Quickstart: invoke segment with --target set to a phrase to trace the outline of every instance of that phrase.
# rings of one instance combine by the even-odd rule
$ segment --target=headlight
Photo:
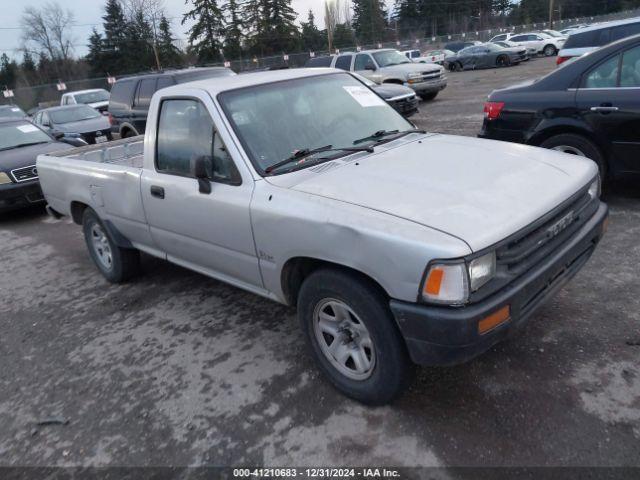
[[[0,185],[5,184],[12,183],[12,181],[9,176],[5,173],[4,172],[0,172]]]
[[[478,290],[495,276],[496,270],[496,256],[494,251],[490,253],[474,259],[469,264],[469,269],[470,287],[472,292]]]
[[[589,188],[588,192],[591,197],[591,198],[595,198],[600,197],[600,179],[599,174],[594,181],[591,184]]]
[[[80,138],[83,136],[79,133],[71,133],[68,132],[64,133],[64,136],[70,138]]]
[[[423,300],[434,303],[439,303],[451,305],[463,305],[468,301],[470,293],[476,291],[492,279],[496,273],[496,260],[495,251],[474,259],[467,264],[463,261],[455,262],[436,262],[431,265],[425,277],[421,294]]]

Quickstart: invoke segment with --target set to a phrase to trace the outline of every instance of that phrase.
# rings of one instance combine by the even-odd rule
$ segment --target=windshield
[[[412,63],[407,57],[403,55],[399,52],[395,50],[388,50],[384,51],[373,53],[373,57],[381,68],[401,64]]]
[[[502,47],[502,46],[490,43],[491,44],[486,44],[482,46],[491,51],[498,51],[503,49],[505,47]]]
[[[110,97],[110,93],[105,90],[98,90],[96,91],[74,94],[74,96],[76,103],[81,104],[97,103],[100,102],[108,101]]]
[[[82,105],[82,106],[63,108],[59,110],[53,110],[48,112],[51,119],[54,124],[62,124],[81,121],[100,117],[101,115],[99,112],[90,107]]]
[[[350,75],[339,73],[298,79],[244,88],[222,93],[218,98],[248,154],[258,171],[264,172],[266,168],[291,156],[294,152],[305,149],[310,150],[330,145],[336,148],[356,146],[355,140],[369,136],[380,130],[409,130],[413,126],[368,88]],[[274,122],[274,112],[279,112],[278,121]],[[361,147],[367,144],[357,144]]]
[[[553,37],[560,37],[564,36],[559,32],[554,30],[546,30],[542,33],[545,33]]]
[[[52,141],[49,136],[37,127],[27,122],[13,122],[6,124],[0,124],[0,150],[4,150],[14,148],[23,145],[42,143],[48,143]]]
[[[23,118],[26,116],[24,112],[19,107],[15,106],[6,106],[0,107],[0,117],[5,118]]]

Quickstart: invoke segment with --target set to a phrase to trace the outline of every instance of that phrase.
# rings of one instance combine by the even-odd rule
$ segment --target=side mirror
[[[365,67],[365,70],[374,71],[376,71],[376,69],[375,65],[371,64],[367,64]]]
[[[211,157],[200,156],[195,159],[194,172],[195,176],[198,181],[199,188],[199,192],[203,194],[211,194],[212,189],[209,172],[211,165]]]
[[[65,137],[65,136],[64,132],[60,132],[60,131],[55,130],[51,132],[51,135],[57,140],[59,140]]]

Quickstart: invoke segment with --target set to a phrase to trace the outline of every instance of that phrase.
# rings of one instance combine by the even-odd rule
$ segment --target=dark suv
[[[122,138],[145,134],[147,116],[151,98],[157,90],[178,84],[210,78],[236,75],[232,70],[221,67],[212,67],[210,68],[194,68],[182,70],[170,71],[162,73],[123,78],[117,81],[112,88],[108,107],[112,133],[118,133]]]

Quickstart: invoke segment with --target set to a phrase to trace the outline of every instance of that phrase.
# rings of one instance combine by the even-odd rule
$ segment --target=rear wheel
[[[413,368],[385,297],[373,283],[353,273],[334,269],[321,269],[311,274],[303,283],[298,300],[298,313],[302,328],[315,360],[333,385],[344,394],[366,404],[378,405],[388,403],[404,389],[410,379]]]
[[[557,54],[557,49],[554,45],[548,44],[550,45],[546,45],[543,50],[543,54],[548,57],[551,56],[553,56]]]
[[[585,157],[594,161],[597,165],[600,172],[600,178],[604,180],[606,173],[606,166],[604,158],[599,148],[591,141],[582,135],[574,134],[561,134],[550,137],[539,146],[569,154]]]
[[[113,283],[120,283],[134,276],[139,271],[140,259],[138,250],[121,248],[113,240],[104,225],[95,212],[91,208],[87,208],[84,212],[83,217],[83,230],[87,246],[91,257],[95,264],[106,279]]]
[[[458,62],[453,62],[449,64],[449,70],[453,72],[457,71],[462,70],[462,67],[460,63]]]

